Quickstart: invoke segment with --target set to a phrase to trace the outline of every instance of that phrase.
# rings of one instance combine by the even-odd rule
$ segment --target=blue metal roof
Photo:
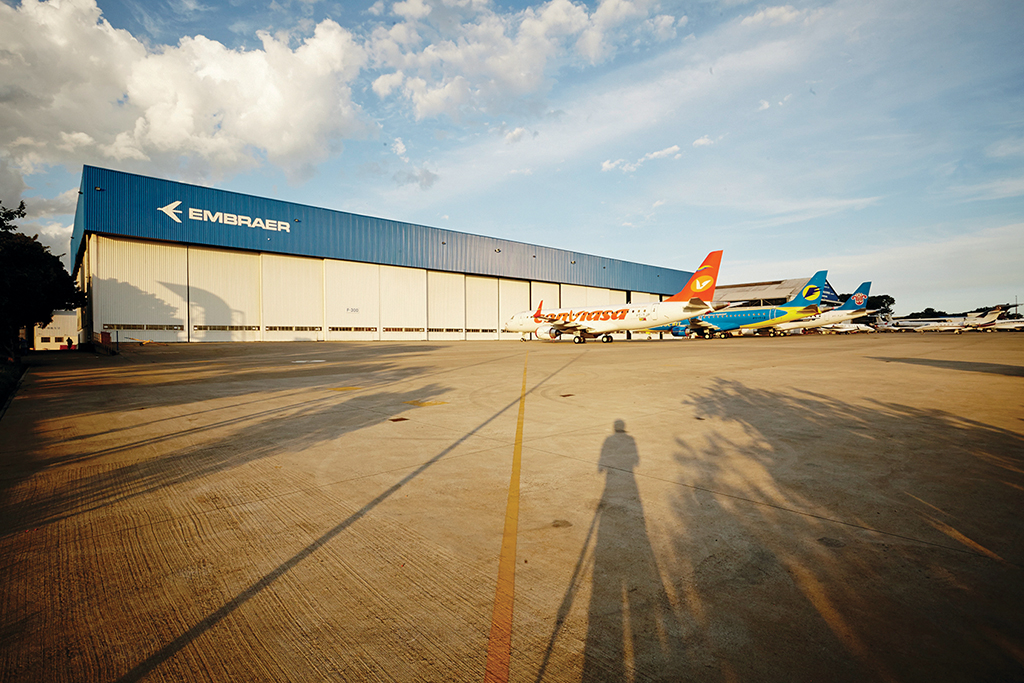
[[[93,233],[255,251],[335,259],[528,280],[563,283],[671,295],[681,290],[693,273],[540,246],[286,202],[95,167],[84,166],[71,245],[77,271],[81,261],[84,234]]]

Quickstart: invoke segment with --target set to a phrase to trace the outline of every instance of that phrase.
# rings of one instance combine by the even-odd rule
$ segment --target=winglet
[[[693,274],[683,290],[669,298],[665,301],[689,301],[695,297],[706,303],[710,303],[713,297],[716,284],[723,251],[719,250],[709,253],[701,265]]]

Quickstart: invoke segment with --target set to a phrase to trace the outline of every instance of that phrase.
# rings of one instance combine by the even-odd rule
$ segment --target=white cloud
[[[1005,178],[979,184],[953,186],[948,189],[954,196],[969,201],[979,201],[1003,199],[1020,196],[1024,196],[1024,176],[1012,178]]]
[[[399,185],[416,184],[423,190],[429,190],[441,177],[425,168],[421,168],[410,171],[402,171],[394,175],[394,179]]]
[[[528,132],[524,127],[518,127],[506,134],[505,139],[506,143],[511,144],[519,142]]]
[[[635,162],[631,163],[621,159],[614,162],[607,160],[602,163],[601,169],[603,172],[613,170],[618,167],[624,172],[629,173],[638,170],[646,161],[670,157],[679,158],[680,147],[676,144],[667,148],[654,152],[647,153]]]
[[[700,138],[694,141],[692,144],[693,147],[700,147],[713,145],[714,141],[710,139],[709,135],[705,135]]]
[[[78,189],[70,189],[51,199],[39,197],[29,197],[25,199],[26,211],[26,220],[36,220],[57,215],[70,215],[75,213],[78,196]]]
[[[501,15],[487,1],[409,0],[395,4],[391,10],[403,20],[390,27],[381,26],[374,30],[366,43],[373,67],[391,74],[404,74],[404,78],[377,79],[373,88],[380,98],[399,93],[412,105],[417,119],[448,115],[456,119],[468,111],[500,112],[524,106],[536,108],[535,98],[549,90],[551,72],[569,62],[596,64],[613,56],[619,44],[671,40],[678,27],[686,25],[686,16],[678,20],[668,15],[652,15],[656,5],[649,0],[602,0],[591,14],[585,4],[564,0],[551,0],[539,6]],[[403,89],[397,89],[396,82],[404,83]]]
[[[406,155],[407,149],[401,138],[397,138],[392,142],[391,151],[397,156],[405,162],[408,163],[410,159]]]
[[[665,204],[665,200],[658,200],[656,201],[655,201],[652,207],[652,208],[656,208]]]
[[[773,26],[778,26],[788,24],[799,20],[804,17],[805,13],[796,9],[790,5],[766,8],[744,18],[741,23],[743,25],[752,25],[765,24]]]
[[[1005,302],[1013,297],[1024,283],[1019,266],[1024,256],[1024,224],[1016,223],[978,230],[970,234],[932,236],[916,235],[904,242],[895,237],[893,242],[851,253],[815,253],[813,257],[775,261],[766,271],[763,262],[730,263],[730,282],[752,281],[769,277],[795,277],[824,268],[829,269],[829,280],[841,291],[851,291],[860,281],[873,280],[872,292],[892,294],[897,300],[896,310],[901,315],[930,306],[950,311],[965,311],[979,306]]]
[[[1024,156],[1024,138],[1019,137],[1003,139],[989,146],[985,151],[987,156],[997,158],[1011,156]]]
[[[0,104],[0,143],[15,170],[26,174],[53,164],[128,162],[151,159],[177,166],[185,156],[195,172],[233,172],[264,160],[298,173],[326,157],[343,139],[364,135],[369,129],[351,98],[350,85],[366,61],[365,53],[349,32],[330,20],[319,23],[312,35],[293,50],[287,36],[260,35],[262,50],[234,50],[202,36],[181,39],[177,45],[148,48],[126,31],[112,28],[92,0],[57,3],[26,2],[16,8],[0,3],[0,42],[5,48],[0,60],[0,90],[8,94]]]
[[[758,111],[763,111],[771,107],[770,103],[765,100],[760,100],[759,104]]]

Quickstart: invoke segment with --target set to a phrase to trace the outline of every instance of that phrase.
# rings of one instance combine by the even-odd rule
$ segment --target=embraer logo
[[[164,213],[177,223],[181,223],[182,221],[175,215],[183,212],[177,209],[177,206],[181,204],[181,201],[179,200],[162,207],[159,207],[158,210]]]
[[[290,232],[290,223],[286,220],[278,220],[267,218],[253,217],[225,212],[215,212],[205,209],[190,207],[188,211],[188,219],[194,221],[216,223],[275,231]],[[181,225],[182,221],[179,217],[183,212],[177,208],[182,202],[178,200],[156,209]]]

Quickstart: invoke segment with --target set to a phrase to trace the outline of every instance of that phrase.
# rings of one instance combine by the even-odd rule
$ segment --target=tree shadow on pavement
[[[1017,617],[1024,609],[1024,526],[1019,515],[1024,501],[1024,440],[1021,435],[945,412],[880,401],[850,402],[806,391],[757,389],[723,379],[713,388],[685,400],[697,421],[676,437],[679,492],[673,503],[677,534],[670,567],[663,567],[673,579],[668,592],[679,597],[679,622],[694,627],[701,657],[680,675],[680,679],[782,681],[803,680],[1024,680],[1024,626]]]
[[[188,428],[168,431],[158,435],[61,458],[51,465],[60,464],[64,477],[47,477],[44,488],[28,500],[5,501],[0,510],[0,518],[18,521],[5,525],[4,535],[50,524],[105,507],[167,490],[164,495],[187,496],[200,480],[283,453],[297,453],[341,438],[350,433],[390,420],[413,408],[409,401],[424,401],[442,395],[447,389],[435,383],[406,392],[380,392],[354,396],[338,393],[329,393],[294,403],[288,402],[267,409]],[[88,465],[105,458],[114,458],[114,465]],[[130,456],[131,462],[116,462],[119,457]],[[175,447],[180,441],[191,445]],[[85,466],[86,474],[74,464]],[[217,435],[207,441],[207,434]]]

